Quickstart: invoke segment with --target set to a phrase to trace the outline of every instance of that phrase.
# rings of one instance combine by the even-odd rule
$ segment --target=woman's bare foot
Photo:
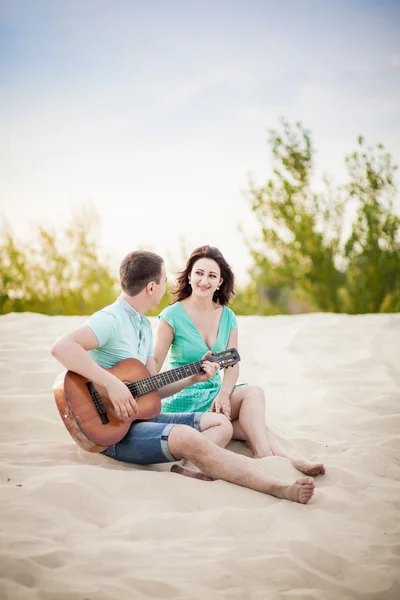
[[[195,469],[191,469],[180,465],[178,464],[173,464],[170,470],[171,472],[180,474],[189,477],[199,479],[205,481],[213,481],[213,479],[212,478],[207,476],[199,470]]]
[[[255,459],[259,459],[269,457],[275,456],[274,455],[272,451],[267,451],[256,453],[253,450],[253,458]]]
[[[299,471],[307,475],[312,476],[323,475],[326,471],[324,465],[321,463],[315,464],[302,460],[292,460],[292,465]]]
[[[291,501],[300,503],[307,504],[314,494],[315,484],[314,480],[311,478],[307,478],[303,477],[298,479],[295,483],[287,486],[283,486],[279,493],[278,497],[286,499]]]

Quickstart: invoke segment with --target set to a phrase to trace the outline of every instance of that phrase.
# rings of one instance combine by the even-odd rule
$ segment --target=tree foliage
[[[100,259],[96,235],[98,228],[97,218],[93,211],[82,210],[63,231],[38,226],[35,238],[29,244],[16,241],[10,229],[5,227],[2,233],[0,251],[2,259],[0,274],[0,313],[29,311],[53,315],[75,315],[90,314],[115,300],[118,290],[117,281],[112,275],[107,261]]]
[[[393,209],[397,191],[394,180],[395,167],[382,145],[367,147],[362,136],[358,140],[358,148],[346,160],[349,176],[348,184],[334,190],[326,183],[325,193],[317,193],[312,190],[313,161],[314,150],[310,133],[299,123],[293,125],[282,119],[281,131],[270,131],[269,141],[272,149],[273,175],[263,187],[257,187],[250,181],[249,200],[260,226],[261,237],[250,248],[255,263],[251,271],[252,283],[242,294],[242,299],[247,294],[253,304],[272,292],[276,297],[264,309],[263,314],[269,314],[276,303],[282,312],[292,312],[288,303],[297,299],[311,310],[358,313],[400,310],[400,252],[399,239],[400,219]],[[254,284],[258,290],[254,296]]]
[[[280,131],[270,131],[269,141],[272,153],[273,174],[264,186],[258,187],[250,181],[249,201],[260,227],[260,238],[247,243],[253,259],[249,286],[239,289],[231,307],[238,314],[272,314],[302,312],[311,310],[355,313],[400,311],[400,246],[399,241],[400,219],[394,208],[397,191],[394,178],[396,168],[382,145],[367,146],[362,136],[358,140],[357,149],[345,159],[349,176],[346,184],[335,189],[326,182],[325,192],[315,192],[312,187],[314,150],[310,133],[299,122],[294,125],[282,120]],[[114,301],[119,291],[119,286],[107,259],[101,257],[99,249],[98,220],[93,210],[80,210],[62,231],[39,226],[34,240],[29,243],[18,242],[10,229],[5,227],[0,235],[0,313],[30,311],[53,315],[77,315],[90,314]],[[172,300],[166,293],[160,306],[149,311],[148,315],[155,315]],[[182,265],[188,254],[182,245]]]

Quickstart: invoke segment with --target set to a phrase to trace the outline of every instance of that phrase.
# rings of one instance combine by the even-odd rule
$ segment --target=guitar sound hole
[[[100,396],[92,382],[87,382],[87,387],[99,416],[101,420],[102,424],[108,424],[109,420],[102,401]]]

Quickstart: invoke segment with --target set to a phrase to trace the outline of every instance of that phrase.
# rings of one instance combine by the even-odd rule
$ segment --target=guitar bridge
[[[100,396],[93,383],[89,381],[86,384],[87,387],[96,409],[103,424],[108,424],[109,420],[102,401]]]

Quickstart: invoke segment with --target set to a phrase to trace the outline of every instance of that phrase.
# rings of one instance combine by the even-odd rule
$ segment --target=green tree
[[[345,244],[344,252],[347,259],[347,286],[344,292],[349,312],[363,312],[400,311],[400,252],[399,235],[400,219],[394,212],[394,199],[397,191],[394,181],[394,173],[396,169],[392,164],[391,156],[384,152],[384,146],[366,147],[364,139],[359,137],[359,149],[346,158],[351,180],[347,187],[349,195],[357,200],[357,210],[351,233]]]
[[[116,277],[112,276],[108,262],[100,258],[97,240],[98,220],[94,211],[86,209],[74,216],[70,224],[62,231],[38,227],[36,236],[32,242],[23,244],[16,241],[10,229],[4,227],[0,249],[2,260],[0,271],[0,313],[30,311],[53,315],[75,315],[90,314],[115,300],[118,289]]]
[[[349,185],[333,190],[328,184],[326,193],[314,193],[311,187],[313,171],[313,147],[310,133],[299,123],[292,125],[283,119],[281,131],[272,130],[269,137],[273,160],[273,175],[263,187],[257,187],[250,181],[249,201],[259,223],[261,232],[260,238],[250,248],[254,261],[251,273],[259,288],[275,293],[275,301],[283,312],[288,312],[289,301],[294,298],[307,303],[310,310],[358,313],[394,310],[399,306],[400,290],[399,217],[392,211],[396,190],[393,177],[395,169],[389,154],[385,153],[382,145],[365,149],[363,138],[358,138],[359,149],[346,159],[349,172]],[[344,239],[344,223],[350,207],[356,214],[348,238]]]

